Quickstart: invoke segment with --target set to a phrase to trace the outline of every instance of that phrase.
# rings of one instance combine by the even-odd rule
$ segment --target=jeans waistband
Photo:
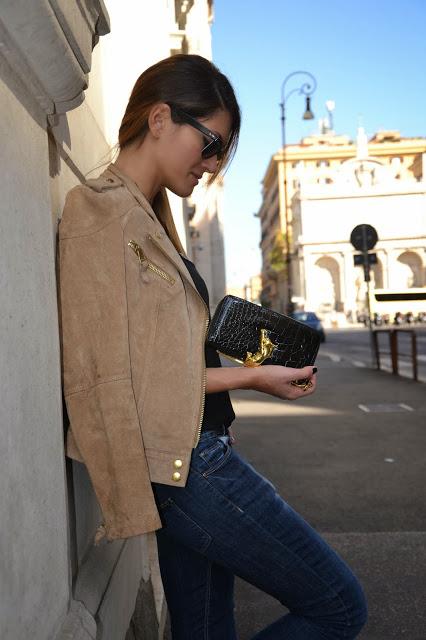
[[[223,437],[228,436],[228,427],[221,425],[222,426],[209,427],[205,430],[201,431],[200,438],[206,439],[216,437]]]
[[[229,428],[224,425],[214,425],[210,426],[211,425],[208,426],[202,430],[201,435],[205,433],[213,433],[217,435],[227,435],[228,433],[228,429]]]

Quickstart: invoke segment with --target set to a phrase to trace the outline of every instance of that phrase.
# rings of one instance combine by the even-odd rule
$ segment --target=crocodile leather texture
[[[291,318],[272,310],[264,308],[234,296],[229,295],[224,297],[218,306],[211,321],[207,337],[207,344],[223,354],[235,359],[244,361],[249,353],[254,354],[259,352],[261,329],[266,329],[268,337],[276,347],[270,356],[264,360],[261,364],[272,364],[298,368],[314,364],[320,345],[320,334],[315,330]]]

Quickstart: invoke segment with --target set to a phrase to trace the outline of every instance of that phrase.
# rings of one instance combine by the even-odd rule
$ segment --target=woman
[[[234,415],[228,392],[232,389],[255,389],[290,401],[315,392],[316,370],[309,366],[301,370],[276,366],[221,368],[217,353],[203,346],[209,317],[207,288],[192,262],[186,258],[172,219],[165,188],[186,198],[206,172],[212,182],[223,170],[236,148],[240,124],[240,111],[230,82],[208,61],[195,55],[181,55],[166,59],[145,71],[134,86],[119,132],[119,158],[99,177],[73,189],[68,195],[60,229],[60,280],[65,394],[69,416],[68,455],[86,464],[105,519],[97,537],[122,538],[156,530],[161,572],[170,614],[174,640],[205,639],[230,640],[236,638],[233,614],[233,582],[235,573],[279,599],[290,611],[255,638],[355,638],[365,621],[365,601],[355,577],[323,540],[278,496],[273,487],[233,450],[229,431]],[[290,384],[301,377],[311,380],[307,390]]]

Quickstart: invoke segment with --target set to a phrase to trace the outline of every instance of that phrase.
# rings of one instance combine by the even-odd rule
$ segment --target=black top
[[[214,430],[220,430],[222,426],[229,427],[235,418],[235,414],[233,410],[229,394],[227,391],[222,392],[205,394],[205,406],[202,427],[201,431]],[[203,279],[197,270],[193,262],[183,256],[181,256],[184,263],[188,270],[199,293],[209,309],[209,296],[207,287]],[[221,362],[217,351],[213,348],[205,345],[205,353],[206,367],[221,367]]]

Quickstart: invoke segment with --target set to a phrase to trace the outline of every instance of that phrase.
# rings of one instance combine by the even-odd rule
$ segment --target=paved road
[[[327,354],[338,360],[344,359],[349,361],[356,366],[372,366],[372,361],[369,330],[362,326],[354,328],[327,330],[327,341],[321,345],[320,353]],[[417,335],[418,367],[418,373],[421,380],[426,381],[426,326],[417,326],[415,330]],[[399,349],[401,353],[411,354],[411,343],[408,333],[399,333]],[[403,376],[412,377],[412,367],[410,358],[401,357],[400,362],[400,371]],[[381,334],[379,340],[382,351],[389,351],[388,336]],[[383,355],[381,359],[383,369],[391,371],[390,360],[389,356]]]
[[[320,355],[318,359],[320,387],[315,395],[297,403],[287,403],[253,392],[238,391],[232,394],[238,419],[235,424],[238,450],[274,483],[281,495],[315,527],[350,564],[361,580],[368,597],[370,612],[369,623],[360,636],[361,640],[426,640],[426,468],[425,461],[426,439],[426,400],[425,385],[370,369],[354,366],[346,359],[335,361]],[[246,640],[285,612],[281,604],[241,580],[236,581],[236,615],[240,640]],[[335,342],[330,335],[328,346]]]

